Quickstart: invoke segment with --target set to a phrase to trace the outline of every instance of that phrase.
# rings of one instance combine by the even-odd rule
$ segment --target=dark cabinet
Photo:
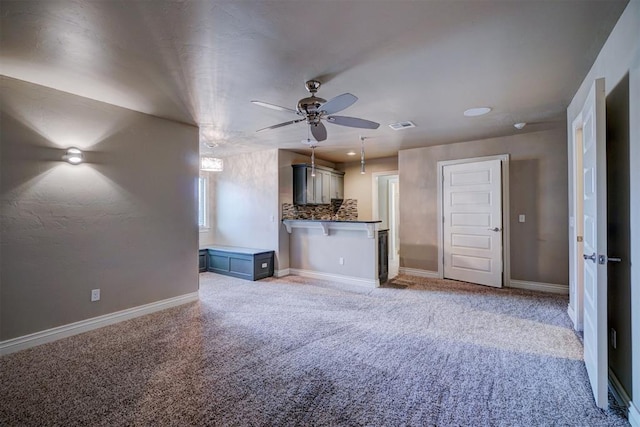
[[[294,204],[299,205],[331,204],[331,199],[342,199],[344,192],[344,172],[335,171],[327,168],[316,166],[315,171],[315,176],[311,175],[312,170],[311,166],[307,164],[296,164],[291,166],[293,167],[293,198]]]
[[[378,233],[378,269],[379,273],[378,277],[380,284],[385,283],[388,279],[388,230],[380,230]]]
[[[234,247],[216,246],[212,246],[206,249],[208,253],[207,262],[207,271],[213,272],[254,281],[264,278],[273,276],[274,272],[274,251],[255,249]]]
[[[208,254],[207,249],[200,249],[199,252],[199,272],[203,272],[207,271],[207,262]]]

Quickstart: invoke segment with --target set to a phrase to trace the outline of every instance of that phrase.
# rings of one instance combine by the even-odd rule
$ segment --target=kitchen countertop
[[[366,224],[373,223],[380,223],[383,221],[379,220],[364,221],[358,220],[342,220],[320,219],[283,219],[282,221],[294,221],[317,222],[324,222],[347,223],[362,223]]]
[[[283,225],[287,228],[287,232],[291,234],[294,228],[321,229],[324,236],[329,236],[329,230],[356,231],[354,232],[365,231],[367,238],[375,238],[377,230],[382,221],[378,220],[373,221],[341,220],[325,220],[317,219],[308,220],[297,219],[293,220],[282,220]]]

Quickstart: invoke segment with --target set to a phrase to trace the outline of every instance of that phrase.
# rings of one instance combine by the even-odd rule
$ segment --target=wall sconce
[[[83,152],[79,149],[74,147],[70,147],[72,148],[67,149],[66,154],[61,158],[64,160],[70,163],[71,164],[76,165],[80,163],[84,160]]]
[[[201,162],[200,169],[204,171],[212,171],[219,172],[223,171],[223,159],[219,158],[212,157],[206,156],[201,156]]]

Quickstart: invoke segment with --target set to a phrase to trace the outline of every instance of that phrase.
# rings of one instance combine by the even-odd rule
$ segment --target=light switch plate
[[[519,217],[519,221],[520,223],[524,223],[525,221],[525,216],[524,214],[520,214]]]

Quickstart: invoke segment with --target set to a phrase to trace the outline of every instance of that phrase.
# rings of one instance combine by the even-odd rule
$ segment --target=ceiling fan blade
[[[347,108],[357,101],[358,99],[357,97],[349,93],[344,93],[333,98],[323,104],[320,108],[320,110],[325,112],[325,114],[332,114],[343,110]]]
[[[323,123],[319,122],[316,124],[312,124],[310,125],[311,129],[311,133],[317,142],[323,141],[327,139],[327,132],[326,128]]]
[[[267,127],[260,129],[259,129],[255,132],[259,132],[267,130],[279,128],[285,126],[303,121],[306,119],[296,119],[298,120],[294,120],[286,122],[281,123]]]
[[[254,100],[250,101],[256,105],[276,110],[283,111],[291,112],[298,115],[297,111],[292,109],[260,101]]]
[[[329,116],[325,118],[330,123],[343,126],[359,128],[368,129],[376,129],[381,125],[375,122],[363,119],[343,116]]]

